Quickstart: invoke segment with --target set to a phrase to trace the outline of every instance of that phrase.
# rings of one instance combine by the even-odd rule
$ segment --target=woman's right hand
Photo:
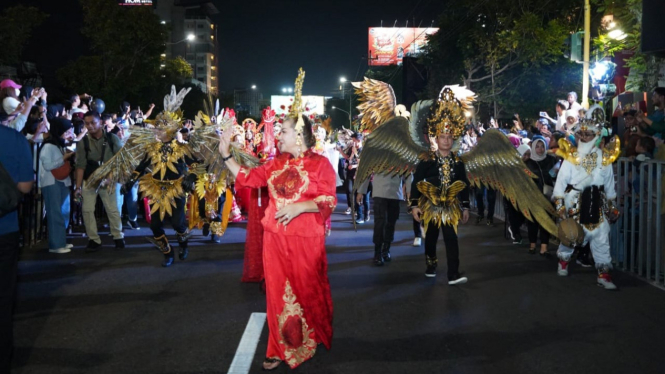
[[[219,137],[220,141],[219,146],[219,151],[222,157],[228,157],[230,154],[230,148],[232,140],[231,141],[233,134],[233,130],[234,129],[230,128],[226,131],[221,133]]]
[[[70,159],[74,154],[74,152],[67,152],[63,155],[63,159],[66,160]]]

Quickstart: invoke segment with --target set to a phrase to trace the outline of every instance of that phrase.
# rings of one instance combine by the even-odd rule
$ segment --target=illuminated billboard
[[[128,6],[135,6],[148,5],[152,6],[153,4],[153,0],[119,0],[118,3],[119,5]]]
[[[304,114],[309,115],[313,114],[322,115],[325,111],[325,96],[302,96],[302,101],[306,110]],[[284,114],[288,114],[289,108],[293,102],[293,96],[283,95],[271,95],[271,108],[275,111],[277,116]]]
[[[400,65],[404,56],[414,56],[420,54],[427,43],[426,37],[437,32],[439,28],[393,28],[371,27],[368,34],[370,59],[368,59],[370,65],[375,66]]]

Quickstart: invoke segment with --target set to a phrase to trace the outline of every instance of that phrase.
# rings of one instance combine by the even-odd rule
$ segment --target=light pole
[[[351,113],[347,111],[337,107],[333,106],[332,107],[333,110],[337,110],[341,111],[345,113],[349,116],[350,128],[352,128],[352,117]]]
[[[349,125],[351,129],[353,127],[352,118],[352,108],[353,92],[353,88],[351,88],[351,91],[349,97],[349,110],[348,112],[344,111],[349,114]],[[340,88],[342,92],[342,100],[345,100],[345,88],[344,86],[347,81],[348,80],[344,77],[340,77],[339,81],[341,82]]]

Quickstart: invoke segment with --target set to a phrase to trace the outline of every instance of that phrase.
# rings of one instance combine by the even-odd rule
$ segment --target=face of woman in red
[[[279,133],[277,137],[278,143],[278,147],[281,153],[291,153],[295,157],[300,153],[301,147],[297,141],[298,135],[294,127],[295,123],[292,119],[285,120]],[[300,143],[302,144],[302,138]]]

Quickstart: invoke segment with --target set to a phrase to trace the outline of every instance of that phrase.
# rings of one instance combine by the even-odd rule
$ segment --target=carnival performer
[[[196,174],[188,174],[188,163],[195,162],[188,144],[177,141],[176,135],[181,129],[181,114],[178,110],[185,96],[191,88],[181,90],[177,95],[173,86],[171,95],[166,95],[164,109],[151,123],[155,129],[142,129],[138,128],[133,130],[134,138],[126,144],[120,152],[96,171],[91,177],[89,183],[94,185],[99,178],[109,174],[122,172],[113,169],[119,169],[118,162],[131,162],[127,160],[140,160],[128,180],[124,181],[123,190],[129,190],[138,180],[140,192],[150,199],[151,208],[150,212],[152,216],[150,226],[154,238],[148,238],[164,255],[163,267],[170,267],[174,261],[174,252],[165,233],[163,223],[164,219],[169,216],[179,244],[179,258],[184,261],[188,255],[188,242],[189,234],[185,220],[186,192],[192,191],[196,180]]]
[[[249,200],[247,210],[247,225],[244,256],[242,282],[262,282],[264,279],[263,256],[263,238],[264,230],[261,222],[265,215],[265,211],[269,203],[269,194],[266,185],[258,188],[251,188]],[[267,135],[269,131],[271,136],[263,136],[261,146],[257,147],[259,151],[259,159],[262,164],[271,160],[275,157],[274,135],[273,133],[275,118],[275,111],[268,107],[262,111],[262,119],[259,128],[262,128]]]
[[[405,176],[415,170],[410,196],[413,219],[423,222],[425,229],[426,277],[435,277],[437,267],[436,246],[440,227],[443,234],[447,253],[449,286],[467,282],[459,271],[459,247],[457,237],[457,226],[460,221],[467,222],[469,215],[469,189],[470,185],[483,186],[501,191],[504,196],[530,220],[536,219],[551,232],[556,232],[556,226],[550,216],[555,210],[531,180],[533,173],[529,172],[515,149],[505,136],[497,130],[488,130],[473,150],[457,158],[456,153],[465,124],[467,111],[471,109],[475,94],[464,87],[456,86],[445,86],[437,100],[420,101],[414,104],[408,117],[401,115],[396,109],[394,94],[391,87],[385,83],[365,78],[365,82],[353,83],[360,98],[361,121],[375,129],[369,134],[356,175],[356,184],[361,185],[374,173]],[[437,150],[433,152],[427,140],[435,137]]]
[[[319,343],[330,349],[332,336],[332,302],[327,273],[327,262],[325,248],[324,221],[332,212],[336,204],[334,172],[327,159],[314,153],[310,149],[315,143],[309,119],[302,115],[301,96],[304,73],[301,68],[295,85],[296,93],[289,117],[284,122],[278,145],[282,154],[274,159],[254,169],[243,168],[230,158],[229,149],[231,134],[222,134],[219,150],[231,172],[236,176],[237,185],[256,188],[266,185],[270,192],[270,202],[262,222],[265,230],[263,248],[269,334],[266,358],[262,365],[265,370],[274,370],[283,360],[293,369],[312,357]]]
[[[612,268],[609,243],[610,225],[618,219],[619,212],[615,205],[616,196],[612,164],[620,154],[620,143],[618,137],[614,136],[603,149],[597,148],[596,143],[604,125],[604,114],[602,108],[597,106],[589,109],[586,117],[579,121],[574,131],[578,147],[574,147],[565,139],[560,139],[557,154],[565,159],[564,160],[558,174],[553,193],[557,214],[563,219],[572,218],[583,228],[583,234],[571,239],[579,245],[589,244],[598,271],[597,284],[605,289],[612,290],[617,288],[608,272]],[[573,246],[567,246],[562,243],[558,249],[558,275],[567,276],[569,272],[569,263],[574,250]]]

